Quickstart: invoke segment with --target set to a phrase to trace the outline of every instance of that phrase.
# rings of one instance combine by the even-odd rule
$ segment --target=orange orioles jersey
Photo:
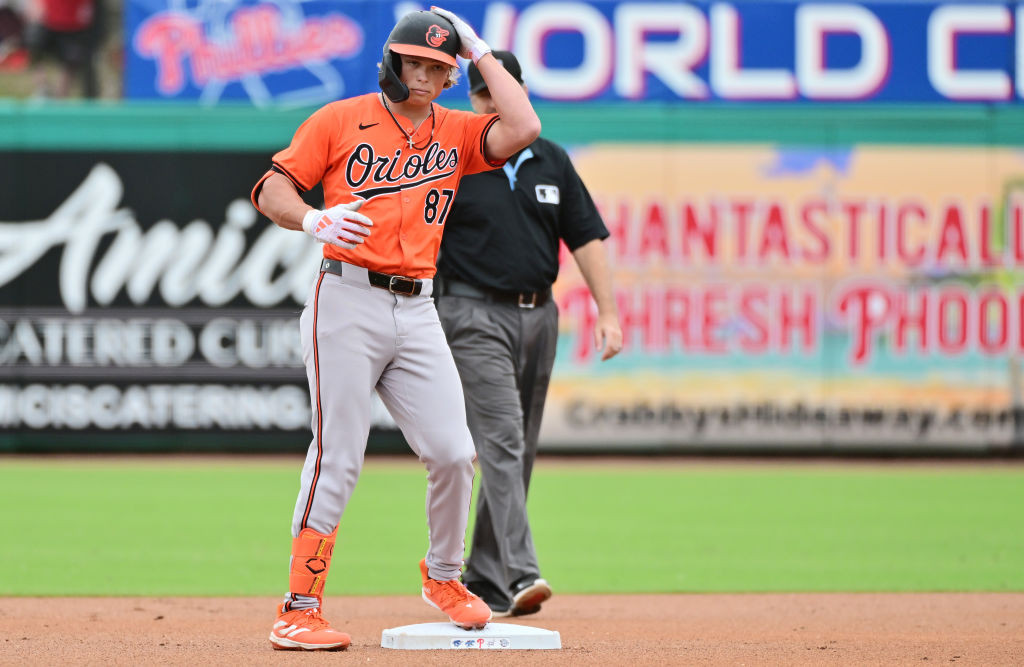
[[[382,105],[379,94],[368,94],[330,103],[312,114],[296,131],[290,146],[274,155],[272,169],[259,180],[251,195],[258,210],[258,196],[265,178],[276,172],[287,176],[302,194],[322,181],[326,208],[356,200],[366,201],[360,210],[375,223],[364,243],[351,250],[324,244],[324,256],[380,272],[418,278],[433,278],[444,223],[462,176],[500,167],[505,161],[491,162],[484,157],[484,140],[498,115],[480,115],[433,105],[433,118],[426,118],[414,134],[411,122],[400,114],[393,115]]]

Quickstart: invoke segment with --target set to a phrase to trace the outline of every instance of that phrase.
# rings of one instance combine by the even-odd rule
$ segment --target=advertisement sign
[[[610,362],[596,364],[591,335],[595,314],[584,284],[568,258],[555,288],[564,328],[544,429],[547,439],[590,447],[596,442],[686,443],[689,447],[821,444],[836,448],[914,445],[971,450],[1019,442],[1024,418],[1021,370],[1024,336],[1024,156],[1018,150],[970,146],[843,146],[820,148],[723,144],[657,146],[619,144],[579,147],[573,159],[595,197],[612,234],[609,243],[625,337],[624,353]]]
[[[0,430],[6,435],[108,434],[107,447],[114,435],[164,435],[180,444],[203,434],[216,447],[261,441],[274,445],[304,447],[309,441],[311,413],[297,319],[318,268],[322,248],[307,235],[283,230],[257,214],[248,199],[249,190],[266,168],[269,158],[258,154],[144,153],[31,153],[0,161],[3,212],[0,216]],[[377,405],[373,425],[395,429],[382,405]]]
[[[125,71],[126,97],[191,100],[207,104],[244,100],[258,106],[276,105],[289,106],[315,105],[365,91],[366,66],[371,50],[379,52],[379,30],[375,30],[373,49],[366,42],[363,19],[373,3],[360,2],[342,4],[326,1],[302,2],[200,1],[156,0],[132,0],[126,3],[125,42],[128,46]]]
[[[493,48],[513,50],[521,61],[526,81],[536,99],[556,101],[818,102],[945,103],[972,102],[1017,103],[1024,95],[1024,71],[1019,34],[1024,8],[1014,2],[766,2],[762,0],[723,2],[630,1],[488,2],[453,0],[445,6],[466,19]],[[377,68],[384,43],[397,18],[412,10],[429,9],[429,3],[359,0],[340,3],[323,0],[128,0],[125,7],[126,97],[137,99],[196,100],[204,104],[244,102],[260,106],[318,105],[343,97],[377,90]],[[442,95],[442,99],[465,99],[464,85]]]
[[[1024,279],[1024,154],[1012,146],[953,144],[674,142],[621,141],[568,147],[611,232],[607,246],[626,344],[621,355],[602,363],[593,348],[594,302],[567,251],[554,295],[560,312],[559,346],[541,434],[542,447],[690,450],[780,449],[985,451],[1024,443]],[[83,436],[148,444],[160,439],[187,446],[303,448],[309,440],[310,408],[297,320],[316,274],[321,248],[305,234],[281,230],[256,212],[247,198],[271,153],[196,150],[5,151],[0,164],[0,447],[17,440],[84,442]],[[397,433],[379,400],[371,419],[377,436]]]

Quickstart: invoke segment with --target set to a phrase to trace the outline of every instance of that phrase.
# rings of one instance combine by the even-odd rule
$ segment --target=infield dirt
[[[538,615],[502,620],[559,631],[564,648],[556,651],[397,651],[379,647],[382,629],[443,619],[416,597],[327,597],[324,613],[334,626],[352,635],[353,643],[345,652],[310,654],[272,650],[267,638],[273,619],[275,598],[0,598],[0,665],[312,665],[329,664],[414,665],[922,665],[946,664],[995,666],[1024,664],[1024,593],[900,594],[797,594],[555,595]]]

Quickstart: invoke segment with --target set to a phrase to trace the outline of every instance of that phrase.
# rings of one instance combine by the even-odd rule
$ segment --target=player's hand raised
[[[358,212],[364,201],[358,200],[335,206],[325,210],[312,209],[305,214],[302,223],[303,230],[321,242],[328,243],[342,248],[351,249],[363,243],[365,238],[370,234],[373,223],[368,217]]]
[[[431,6],[431,11],[452,23],[461,41],[461,48],[459,55],[466,59],[470,59],[475,63],[485,54],[491,52],[491,48],[476,33],[472,27],[453,13],[435,6]]]

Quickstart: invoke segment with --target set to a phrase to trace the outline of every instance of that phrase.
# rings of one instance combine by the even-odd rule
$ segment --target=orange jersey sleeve
[[[308,191],[321,181],[329,158],[329,148],[332,142],[332,133],[339,127],[333,120],[332,105],[327,105],[316,111],[302,123],[296,131],[289,147],[274,155],[272,168],[264,174],[253,189],[251,195],[252,204],[260,211],[258,201],[260,191],[265,180],[273,173],[281,173],[290,179],[300,193]]]
[[[487,132],[493,124],[498,119],[498,115],[482,115],[465,111],[444,109],[444,113],[446,122],[465,123],[467,128],[465,135],[466,141],[463,154],[470,157],[462,174],[467,175],[491,170],[502,166],[506,160],[491,162],[485,157],[484,146]]]
[[[446,218],[462,176],[500,167],[504,161],[488,162],[483,149],[488,131],[499,118],[495,115],[480,115],[433,105],[433,117],[423,121],[415,131],[408,119],[388,111],[375,93],[330,103],[310,116],[297,130],[290,145],[273,156],[273,170],[264,176],[253,191],[254,204],[263,180],[275,171],[286,175],[300,191],[307,191],[322,181],[326,208],[360,199],[365,202],[360,211],[375,223],[365,243],[352,250],[325,244],[323,255],[376,271],[418,278],[432,278]]]

